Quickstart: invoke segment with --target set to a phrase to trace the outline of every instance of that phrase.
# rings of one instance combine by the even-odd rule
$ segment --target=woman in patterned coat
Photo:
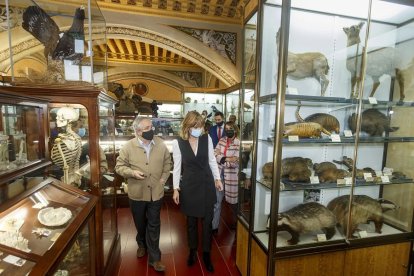
[[[239,161],[240,149],[240,141],[238,138],[239,130],[237,126],[234,122],[230,121],[225,124],[224,129],[226,133],[226,137],[221,138],[215,149],[215,153],[216,159],[218,163],[223,185],[224,185],[224,194],[226,202],[230,205],[233,212],[234,218],[234,224],[230,226],[235,229],[235,225],[237,214],[238,192],[238,185],[239,181],[238,176]],[[219,210],[221,210],[221,202],[224,196],[220,196],[217,203]],[[220,211],[217,212],[220,214]]]

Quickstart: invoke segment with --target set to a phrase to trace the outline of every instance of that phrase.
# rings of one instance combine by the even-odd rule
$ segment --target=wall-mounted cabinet
[[[356,253],[355,249],[376,246],[381,253],[381,245],[404,244],[397,253],[404,257],[400,263],[388,264],[399,276],[408,274],[410,243],[412,237],[414,182],[412,155],[414,140],[412,113],[413,109],[411,90],[414,37],[413,26],[414,8],[397,1],[358,1],[358,11],[351,2],[335,1],[293,1],[262,1],[258,13],[245,23],[245,41],[249,38],[257,22],[257,46],[255,106],[255,131],[253,140],[252,197],[250,201],[245,198],[242,206],[239,227],[249,231],[249,256],[245,257],[252,263],[257,257],[253,252],[259,248],[268,258],[268,262],[262,262],[262,269],[269,275],[286,275],[281,260],[308,254],[318,254],[327,261],[326,251],[343,252],[347,258]],[[245,49],[244,94],[247,94],[252,77],[248,71],[252,54]],[[244,271],[256,276],[257,264]],[[361,272],[362,263],[353,262],[350,266]],[[350,269],[343,275],[353,275]],[[360,257],[365,260],[367,255],[361,253]],[[304,272],[296,275],[311,275]]]

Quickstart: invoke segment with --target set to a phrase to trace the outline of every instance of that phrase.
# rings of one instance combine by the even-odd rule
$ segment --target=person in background
[[[128,194],[130,206],[137,232],[136,239],[138,246],[137,253],[137,257],[142,258],[148,252],[148,259],[149,263],[155,270],[160,272],[165,270],[165,266],[161,261],[161,252],[159,247],[160,231],[160,214],[164,192],[164,185],[169,176],[172,164],[170,154],[163,140],[158,137],[154,137],[154,132],[152,122],[149,118],[143,118],[137,117],[133,123],[134,132],[136,137],[128,141],[121,149],[115,167],[116,172],[127,180],[128,186]]]
[[[236,124],[237,119],[236,115],[233,114],[229,116],[228,121],[230,122],[234,122],[232,123]]]
[[[72,130],[80,136],[82,140],[82,150],[80,158],[80,162],[79,162],[81,166],[87,163],[88,162],[89,154],[89,144],[86,138],[86,142],[85,140],[85,136],[87,136],[87,130],[84,126],[82,121],[78,119],[78,121],[72,123]],[[100,173],[103,174],[107,172],[108,170],[108,164],[105,153],[104,153],[103,149],[99,146]]]
[[[223,126],[224,122],[223,120],[224,116],[222,112],[219,111],[215,113],[214,117],[215,125],[210,128],[209,133],[210,136],[212,140],[214,148],[215,148],[218,143],[219,140],[223,137],[225,137],[225,134]]]
[[[238,188],[238,173],[240,149],[240,141],[238,138],[239,130],[237,126],[234,122],[229,121],[225,124],[224,128],[226,135],[225,137],[221,138],[215,149],[215,156],[218,163],[221,177],[224,188],[224,192],[217,192],[217,202],[214,207],[213,229],[213,233],[217,233],[220,220],[221,206],[224,193],[226,202],[230,205],[233,215],[233,220],[230,225],[230,229],[235,229],[237,218]]]
[[[220,177],[216,160],[215,160],[213,144],[209,135],[203,134],[204,120],[202,116],[196,111],[190,111],[184,118],[179,138],[173,141],[173,158],[174,162],[173,179],[173,186],[174,188],[173,199],[176,204],[180,204],[182,212],[187,216],[187,234],[189,250],[190,250],[187,262],[188,266],[194,265],[197,259],[198,237],[198,219],[201,218],[202,224],[202,239],[203,261],[207,271],[213,272],[214,268],[211,260],[212,224],[214,205],[217,201],[216,194],[216,190],[222,191],[223,187]],[[180,185],[180,179],[182,173],[182,180]]]

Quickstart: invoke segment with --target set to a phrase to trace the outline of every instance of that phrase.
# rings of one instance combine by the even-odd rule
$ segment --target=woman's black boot
[[[197,253],[196,249],[190,249],[190,252],[188,257],[187,264],[189,266],[193,266],[195,264],[196,260],[196,251]]]
[[[210,252],[203,252],[203,261],[205,265],[207,271],[210,272],[214,272],[214,268],[211,261]]]

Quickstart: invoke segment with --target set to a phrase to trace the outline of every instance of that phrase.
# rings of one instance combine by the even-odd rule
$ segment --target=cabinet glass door
[[[254,114],[254,92],[256,80],[256,58],[257,24],[257,12],[246,22],[244,29],[244,39],[243,80],[241,92],[242,94],[240,98],[242,102],[240,106],[240,118],[239,122],[240,126],[241,154],[241,159],[239,195],[239,207],[240,213],[244,220],[249,221],[250,219],[251,201],[252,173],[253,151]]]
[[[414,31],[413,32],[414,7],[402,4],[379,1],[373,1],[371,11],[371,21],[369,26],[355,20],[352,24],[358,31],[353,33],[347,32],[347,42],[365,38],[369,30],[369,34],[366,43],[366,64],[362,86],[361,115],[356,121],[360,120],[359,137],[356,161],[354,165],[356,177],[352,196],[351,217],[348,223],[341,223],[342,228],[347,230],[350,239],[355,240],[379,237],[384,240],[393,235],[398,235],[408,237],[408,232],[412,232],[413,213],[414,207],[413,201],[414,181],[413,166],[414,132],[412,80],[414,67],[413,63]],[[334,202],[335,206],[342,201],[347,201],[350,196],[345,196]]]
[[[103,234],[103,242],[104,264],[106,266],[111,248],[116,238],[117,232],[116,203],[116,193],[114,177],[115,155],[115,133],[116,129],[115,125],[114,108],[114,104],[101,100],[100,99],[99,104],[100,140],[100,144],[104,145],[104,148],[99,145],[100,173],[100,188],[102,195],[102,212]]]

